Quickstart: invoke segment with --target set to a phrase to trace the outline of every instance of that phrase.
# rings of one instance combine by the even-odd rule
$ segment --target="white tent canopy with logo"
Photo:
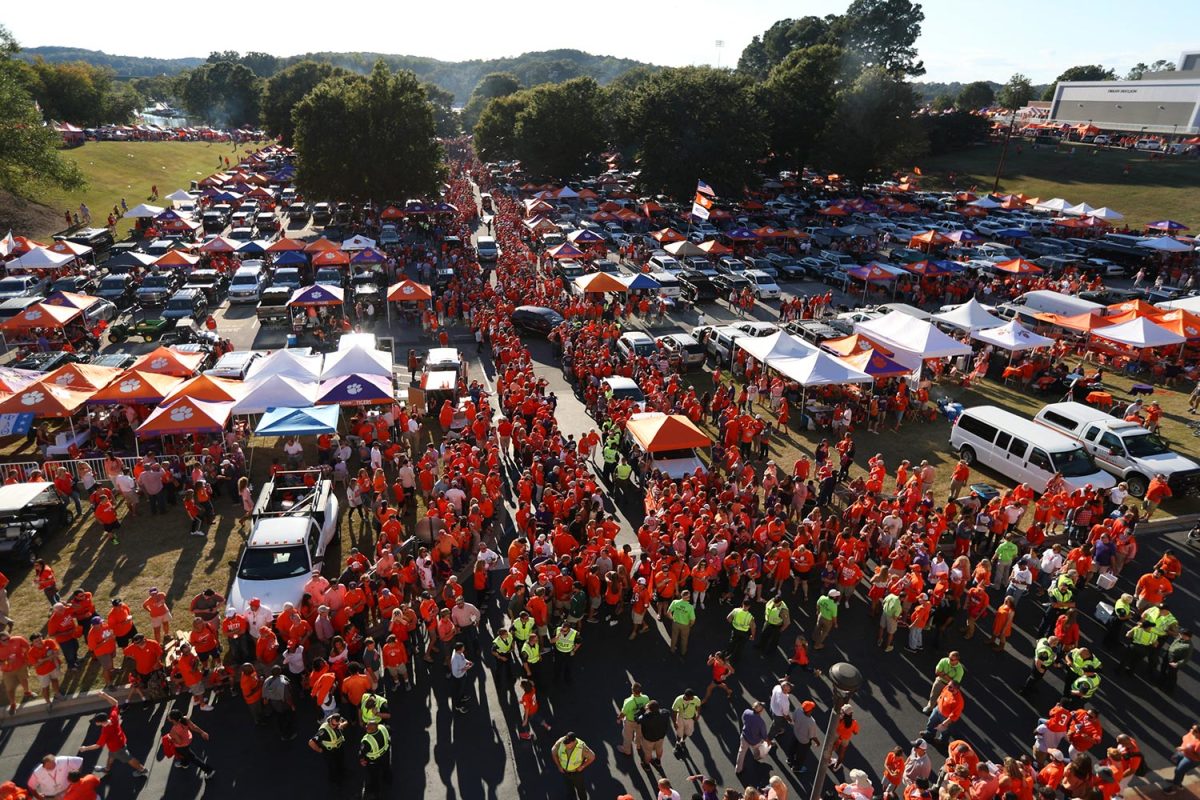
[[[57,269],[74,260],[77,256],[57,253],[44,248],[34,248],[9,264],[9,269],[16,268],[35,270],[48,269]]]
[[[1072,206],[1070,202],[1061,198],[1054,198],[1038,203],[1034,208],[1038,210],[1049,211],[1062,213]]]
[[[139,204],[139,205],[129,209],[123,214],[124,218],[134,219],[149,218],[153,218],[163,213],[164,208],[145,204]]]
[[[934,315],[933,319],[969,332],[1001,326],[1005,322],[1001,318],[991,313],[973,297],[966,302],[949,311]]]
[[[787,358],[802,358],[811,354],[816,350],[812,346],[795,336],[785,331],[781,330],[764,337],[741,336],[735,340],[736,346],[745,351],[761,363],[773,365],[776,360]]]
[[[703,257],[708,254],[694,243],[687,240],[684,240],[668,244],[663,249],[676,258],[699,257]]]
[[[1042,336],[1024,327],[1020,322],[1013,320],[1006,324],[998,327],[971,332],[971,338],[1011,352],[1050,346],[1054,344],[1054,339]]]
[[[822,351],[813,351],[808,356],[783,358],[772,361],[769,366],[785,377],[798,383],[804,387],[835,384],[864,383],[873,382],[873,377]]]
[[[1139,317],[1128,322],[1093,330],[1092,335],[1099,338],[1140,349],[1177,345],[1186,342],[1186,338],[1144,317]]]
[[[392,377],[393,358],[390,352],[358,345],[327,355],[321,378],[322,382],[355,374],[364,375],[376,375]]]
[[[1161,236],[1159,237],[1152,237],[1139,241],[1139,246],[1155,250],[1161,252],[1188,252],[1192,250],[1192,246],[1183,242],[1168,236]]]
[[[916,370],[922,360],[933,358],[950,358],[973,353],[970,345],[958,341],[938,329],[932,324],[900,312],[893,312],[881,317],[855,324],[855,333],[861,333],[894,353],[893,359]]]

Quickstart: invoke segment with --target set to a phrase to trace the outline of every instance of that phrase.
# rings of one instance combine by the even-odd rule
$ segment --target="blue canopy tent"
[[[644,273],[637,273],[622,281],[625,283],[630,290],[638,290],[645,289],[654,290],[660,288],[660,284],[655,279]]]
[[[266,252],[270,243],[257,240],[251,240],[238,247],[237,252],[240,254],[262,254]]]
[[[275,266],[289,266],[304,265],[308,263],[308,256],[302,251],[291,250],[276,254],[273,261]]]
[[[254,432],[255,436],[282,436],[331,434],[337,432],[340,413],[340,408],[334,405],[299,408],[269,408],[260,420]]]

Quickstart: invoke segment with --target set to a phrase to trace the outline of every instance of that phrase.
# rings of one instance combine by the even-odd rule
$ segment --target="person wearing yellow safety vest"
[[[738,659],[746,642],[754,638],[756,631],[756,624],[753,614],[750,610],[751,606],[751,598],[744,598],[740,608],[735,609],[727,615],[727,620],[731,626],[730,640],[727,649],[729,656],[729,661],[734,662]]]
[[[1150,619],[1143,619],[1139,625],[1131,629],[1126,635],[1131,645],[1126,648],[1121,667],[1127,674],[1133,674],[1144,657],[1153,663],[1159,636],[1156,631],[1155,622]]]
[[[542,653],[540,640],[536,633],[529,633],[527,641],[520,647],[520,655],[525,674],[538,688],[543,688],[544,678],[542,672]]]
[[[551,752],[553,760],[558,770],[563,774],[568,790],[568,795],[575,800],[587,800],[588,796],[583,771],[595,761],[596,757],[592,750],[572,732],[568,732],[552,745]]]
[[[516,667],[518,663],[519,643],[510,630],[502,627],[492,641],[491,653],[494,659],[494,671],[498,680],[498,685],[502,685],[511,689],[516,678]]]
[[[688,641],[691,629],[696,619],[696,613],[695,608],[691,601],[690,590],[681,590],[679,597],[672,601],[667,609],[667,614],[672,623],[670,649],[673,654],[678,645],[680,656],[686,656]]]
[[[625,499],[633,494],[633,486],[632,481],[633,467],[623,455],[614,470],[616,481],[615,495],[617,500],[620,501]]]
[[[763,631],[757,646],[760,649],[768,653],[778,647],[781,633],[790,623],[790,612],[780,593],[777,592],[765,605]]]
[[[568,684],[572,683],[571,664],[575,654],[581,646],[578,631],[573,628],[569,622],[564,621],[550,639],[555,649],[554,676],[555,683],[561,678]]]
[[[330,782],[334,784],[340,784],[344,778],[345,773],[344,750],[345,737],[343,731],[350,723],[335,712],[325,719],[318,728],[317,733],[309,739],[308,744],[309,748],[322,755],[326,763]]]
[[[390,735],[387,727],[379,723],[373,721],[367,724],[365,732],[360,741],[358,753],[360,763],[365,769],[363,796],[364,800],[371,800],[382,797],[384,783],[390,780],[391,775],[390,764]]]
[[[1077,678],[1082,677],[1089,667],[1098,673],[1102,667],[1102,661],[1094,656],[1088,647],[1077,647],[1063,655],[1062,662],[1067,669],[1064,681],[1064,688],[1063,697],[1068,696],[1072,691],[1071,687]]]
[[[1074,596],[1078,579],[1078,572],[1072,569],[1065,574],[1060,574],[1051,585],[1048,591],[1049,601],[1045,607],[1043,617],[1036,632],[1036,636],[1041,637],[1046,635],[1053,630],[1058,618],[1069,609],[1075,607]]]
[[[1084,668],[1084,673],[1073,681],[1071,685],[1070,699],[1067,705],[1073,709],[1081,709],[1096,693],[1102,680],[1093,667],[1088,666]]]
[[[1052,635],[1036,641],[1030,676],[1020,690],[1023,695],[1033,691],[1043,679],[1045,675],[1059,660],[1059,639]]]
[[[361,723],[365,726],[369,722],[384,723],[391,717],[387,707],[387,701],[385,696],[367,693],[363,697],[359,709]]]

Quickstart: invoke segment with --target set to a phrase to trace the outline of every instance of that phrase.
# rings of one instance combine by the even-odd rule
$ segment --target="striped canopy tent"
[[[857,333],[845,337],[823,341],[821,347],[837,355],[847,356],[870,351],[874,351],[889,356],[893,355],[892,351],[878,344],[865,335]]]
[[[125,372],[118,378],[96,393],[88,400],[88,404],[150,404],[157,405],[177,386],[183,382],[183,378],[174,376],[132,369]]]

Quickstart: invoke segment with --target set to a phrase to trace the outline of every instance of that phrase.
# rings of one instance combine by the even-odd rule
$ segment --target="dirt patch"
[[[0,190],[0,235],[11,230],[16,235],[27,234],[31,231],[54,231],[61,230],[63,226],[62,211],[18,196],[4,190]]]

